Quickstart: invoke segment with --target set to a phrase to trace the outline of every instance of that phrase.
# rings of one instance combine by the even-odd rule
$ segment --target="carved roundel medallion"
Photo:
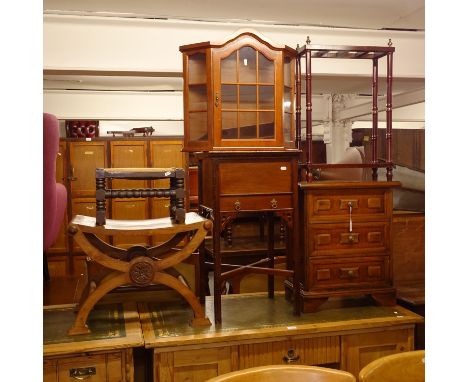
[[[130,265],[129,276],[132,282],[140,286],[144,286],[148,285],[152,282],[155,271],[153,265],[153,260],[145,257],[140,257],[131,261]]]

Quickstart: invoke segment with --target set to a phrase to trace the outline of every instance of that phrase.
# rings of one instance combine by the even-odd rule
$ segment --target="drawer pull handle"
[[[300,358],[300,356],[296,354],[294,349],[290,349],[287,353],[283,358],[283,362],[288,364],[290,363],[297,362]]]
[[[354,270],[348,270],[348,277],[351,278],[355,278],[357,276]]]
[[[69,370],[69,376],[72,378],[79,380],[83,380],[89,378],[93,375],[96,375],[96,368],[94,367],[86,367],[82,368],[73,368]]]
[[[354,236],[353,235],[349,235],[348,239],[349,237],[349,242],[352,243],[354,242]]]
[[[278,208],[277,207],[277,203],[276,199],[272,199],[271,202],[271,207],[274,209]]]
[[[234,208],[237,212],[238,211],[241,209],[241,205],[240,201],[237,200],[234,204]]]

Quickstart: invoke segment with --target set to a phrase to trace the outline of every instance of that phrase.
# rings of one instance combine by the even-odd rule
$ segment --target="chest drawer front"
[[[239,194],[262,193],[291,192],[293,187],[292,182],[292,170],[290,161],[273,161],[265,162],[260,161],[256,162],[245,162],[225,163],[223,162],[219,164],[219,182],[220,194]]]
[[[370,250],[375,251],[385,251],[389,246],[389,224],[385,222],[379,222],[377,223],[357,223],[352,225],[352,232],[349,232],[349,223],[331,224],[321,224],[309,225],[308,230],[308,253],[310,256],[323,254],[323,251],[333,251],[333,253],[338,253]]]
[[[383,217],[391,213],[386,206],[386,192],[377,190],[370,190],[360,193],[356,193],[351,190],[340,190],[335,194],[318,192],[306,194],[307,210],[308,217],[310,222],[327,218],[349,220],[351,206],[351,215],[354,217],[361,217],[370,215],[378,217]]]
[[[320,365],[339,362],[340,358],[340,336],[326,336],[328,337],[295,339],[249,344],[243,344],[239,346],[239,369],[268,365],[289,364],[293,364]]]
[[[327,288],[334,287],[345,287],[382,286],[387,285],[390,279],[389,256],[369,256],[367,257],[359,257],[331,260],[318,260],[309,258],[308,270],[309,276],[308,278],[309,288],[316,287],[323,287]]]
[[[292,195],[258,195],[260,196],[228,197],[224,196],[220,198],[220,211],[247,211],[270,210],[276,210],[292,208]]]
[[[124,375],[122,375],[122,363],[121,352],[116,353],[100,354],[86,356],[81,356],[66,358],[58,360],[58,367],[57,369],[59,382],[66,381],[86,380],[91,382],[106,381],[110,382],[125,381],[130,380]]]

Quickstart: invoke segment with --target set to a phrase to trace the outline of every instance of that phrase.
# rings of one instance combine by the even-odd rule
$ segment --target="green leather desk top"
[[[422,317],[400,306],[386,307],[373,305],[368,299],[354,299],[330,300],[321,306],[317,312],[293,316],[293,305],[285,299],[283,294],[279,293],[271,300],[264,294],[227,295],[222,297],[222,323],[203,328],[193,328],[189,326],[189,322],[193,316],[192,311],[178,302],[154,303],[149,302],[139,306],[140,315],[146,347],[159,347],[233,340],[237,340],[247,336],[251,338],[257,338],[287,335],[291,336],[308,333],[341,332],[371,327],[394,326],[408,324],[412,325],[424,321]],[[211,297],[207,297],[205,308],[208,317],[214,324],[214,312],[213,301]]]

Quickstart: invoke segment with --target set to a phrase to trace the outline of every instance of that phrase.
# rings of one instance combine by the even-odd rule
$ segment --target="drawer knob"
[[[297,362],[300,358],[300,356],[296,354],[294,349],[290,349],[287,353],[283,358],[283,362],[288,364],[290,363]]]
[[[234,209],[237,211],[239,211],[241,209],[241,205],[240,201],[236,200],[238,201],[235,201],[234,205]]]
[[[348,270],[348,277],[352,278],[356,277],[356,274],[354,270]]]
[[[274,209],[278,208],[277,207],[277,203],[276,199],[272,199],[271,202],[271,207]]]
[[[354,236],[353,235],[349,235],[349,237],[348,238],[350,243],[353,243],[354,241]]]
[[[96,368],[94,367],[85,367],[81,368],[73,368],[69,370],[69,376],[72,378],[79,380],[83,380],[89,378],[93,375],[96,375]]]

